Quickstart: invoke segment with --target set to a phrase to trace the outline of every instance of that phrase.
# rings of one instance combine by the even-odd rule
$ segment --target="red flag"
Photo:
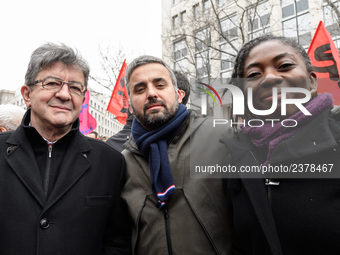
[[[126,123],[126,119],[128,112],[129,103],[128,102],[129,98],[126,86],[125,85],[125,73],[127,65],[125,61],[125,59],[122,66],[117,80],[113,91],[111,97],[110,101],[108,105],[107,110],[108,111],[114,115],[115,115],[117,120],[121,123],[125,125]]]
[[[80,124],[80,132],[85,135],[89,134],[90,133],[96,128],[97,124],[96,120],[89,112],[89,105],[90,95],[88,90],[87,89],[85,96],[85,100],[82,106],[82,108],[79,116]]]
[[[335,105],[340,105],[340,83],[339,79],[340,65],[340,59],[339,52],[334,43],[329,33],[325,27],[323,22],[320,21],[310,46],[308,50],[308,54],[310,58],[318,79],[318,84],[317,91],[320,93],[324,93],[326,92],[332,94],[333,99]]]

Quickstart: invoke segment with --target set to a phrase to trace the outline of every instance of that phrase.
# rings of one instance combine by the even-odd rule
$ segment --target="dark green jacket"
[[[203,158],[218,160],[226,157],[224,146],[218,140],[228,134],[225,127],[219,129],[213,128],[211,120],[202,118],[191,112],[185,122],[168,147],[168,153],[171,170],[176,188],[176,192],[171,198],[168,204],[168,209],[170,226],[171,246],[173,254],[227,254],[230,246],[229,237],[229,230],[227,220],[227,201],[223,192],[222,179],[191,178],[189,168],[196,162],[202,161]],[[155,205],[157,200],[152,191],[149,165],[136,147],[135,142],[131,139],[126,143],[127,149],[123,151],[127,164],[127,181],[122,193],[123,199],[127,202],[133,222],[133,231],[132,244],[135,254],[146,254],[151,255],[168,254],[165,222],[163,212],[158,210]]]

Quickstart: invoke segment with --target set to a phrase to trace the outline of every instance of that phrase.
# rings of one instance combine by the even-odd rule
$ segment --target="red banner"
[[[121,123],[125,125],[126,123],[126,118],[128,114],[128,110],[129,104],[128,102],[129,98],[127,90],[125,83],[125,73],[127,65],[125,61],[125,59],[122,66],[117,80],[108,105],[107,110],[108,111],[114,115],[115,115],[117,120]]]
[[[90,133],[96,128],[97,124],[96,120],[89,112],[89,107],[90,95],[88,90],[87,89],[85,96],[85,100],[82,106],[82,108],[79,116],[80,124],[80,132],[85,135],[89,134]]]
[[[317,89],[318,93],[328,93],[332,94],[333,100],[335,105],[340,105],[340,83],[339,79],[340,65],[340,59],[339,52],[334,43],[329,33],[325,27],[323,22],[320,21],[312,41],[308,50],[308,54],[310,58],[318,79],[318,85]]]

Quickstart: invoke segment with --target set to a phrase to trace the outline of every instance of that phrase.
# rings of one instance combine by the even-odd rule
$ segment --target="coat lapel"
[[[18,128],[18,130],[8,139],[7,156],[7,162],[18,177],[31,193],[43,208],[45,198],[42,186],[42,181],[38,165],[37,165],[33,150],[29,141],[25,135],[23,135],[24,130],[22,128]]]
[[[75,138],[71,143],[67,150],[66,150],[64,159],[60,166],[58,176],[56,182],[52,191],[48,199],[46,204],[45,209],[46,210],[59,200],[63,195],[69,191],[84,174],[89,168],[91,164],[87,158],[86,153],[90,150],[90,146],[84,137],[79,134],[77,134]]]
[[[263,179],[241,179],[242,182],[248,194],[251,201],[256,215],[268,242],[270,248],[273,255],[282,255],[281,247],[275,221],[270,206],[269,202],[267,198],[267,193],[265,188],[265,184]]]
[[[249,178],[249,173],[241,173],[240,171],[239,175],[253,207],[257,218],[268,242],[269,246],[271,250],[271,254],[276,255],[282,255],[282,251],[274,217],[269,202],[264,179],[259,172],[251,176],[255,178]],[[238,141],[233,141],[231,140],[224,143],[232,145],[232,148],[238,148],[234,150],[230,150],[233,159],[233,163],[238,170],[243,166],[250,166],[259,165],[254,155],[251,151],[252,146],[250,142],[246,140],[244,136],[240,136],[241,143]]]

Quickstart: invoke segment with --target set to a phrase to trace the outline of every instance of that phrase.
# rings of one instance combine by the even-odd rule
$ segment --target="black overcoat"
[[[126,219],[127,214],[120,199],[121,182],[124,174],[125,162],[122,155],[103,142],[84,136],[77,130],[64,155],[54,187],[47,199],[44,195],[39,168],[30,142],[27,137],[23,125],[13,132],[0,133],[0,254],[5,255],[31,254],[48,255],[62,255],[129,254],[129,224]]]
[[[303,163],[304,178],[299,178],[298,172],[283,173],[281,178],[272,179],[269,184],[260,172],[256,178],[249,178],[249,173],[238,173],[239,178],[224,179],[226,191],[230,199],[230,220],[232,231],[233,254],[262,255],[294,255],[307,254],[311,255],[328,254],[338,254],[340,250],[340,221],[338,217],[340,210],[340,121],[334,119],[328,110],[326,110],[288,139],[281,142],[274,150],[269,160],[269,164],[276,166],[293,166]],[[246,136],[242,135],[238,141],[224,141],[232,153],[227,161],[239,169],[244,166],[256,166],[265,161],[258,149],[249,140]],[[312,171],[310,166],[324,166],[324,168],[316,168]],[[284,178],[286,174],[290,178]]]

